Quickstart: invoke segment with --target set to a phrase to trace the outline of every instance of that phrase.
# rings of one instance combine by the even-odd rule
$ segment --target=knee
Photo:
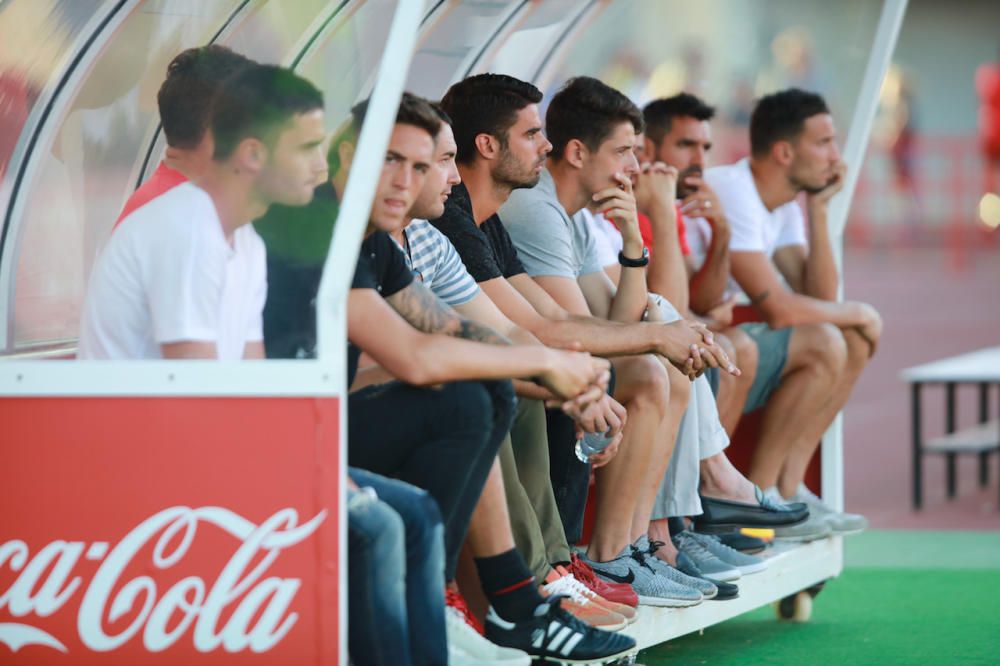
[[[348,519],[349,546],[351,555],[362,558],[371,557],[376,561],[385,558],[395,562],[404,550],[405,526],[399,514],[386,504],[378,500],[352,492],[349,498]]]
[[[634,396],[634,406],[647,405],[661,412],[665,411],[668,403],[672,398],[673,382],[667,369],[661,362],[651,355],[643,355],[636,360],[634,372],[631,377],[635,387]]]
[[[752,377],[756,372],[758,366],[759,352],[757,345],[749,335],[740,328],[733,328],[725,332],[725,336],[729,342],[733,350],[733,360],[744,376],[748,375]]]
[[[847,342],[841,329],[831,324],[824,323],[800,327],[805,339],[803,347],[805,353],[812,365],[822,367],[834,375],[842,372],[847,362],[848,354]]]

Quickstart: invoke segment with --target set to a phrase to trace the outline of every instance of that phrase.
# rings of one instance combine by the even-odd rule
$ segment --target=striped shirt
[[[454,247],[447,237],[425,220],[415,219],[403,230],[409,247],[403,247],[407,262],[414,274],[444,302],[452,306],[461,305],[470,301],[479,293],[479,287],[468,272]]]

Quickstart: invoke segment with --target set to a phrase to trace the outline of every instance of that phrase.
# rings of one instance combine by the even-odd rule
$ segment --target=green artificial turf
[[[846,570],[814,600],[812,620],[802,624],[776,621],[773,609],[766,607],[705,630],[641,652],[638,663],[650,666],[685,664],[739,665],[816,664],[852,665],[857,664],[1000,664],[1000,533],[871,532],[846,545]],[[894,551],[907,553],[897,558],[902,567],[889,567]],[[957,536],[950,548],[944,545]]]

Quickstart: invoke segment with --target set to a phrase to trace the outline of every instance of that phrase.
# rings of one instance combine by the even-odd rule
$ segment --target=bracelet
[[[618,261],[621,266],[632,268],[639,268],[647,266],[649,262],[649,254],[648,249],[644,247],[641,258],[639,259],[632,259],[628,258],[620,251],[618,255]]]

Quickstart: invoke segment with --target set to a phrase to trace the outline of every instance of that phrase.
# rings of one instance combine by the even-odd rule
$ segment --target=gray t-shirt
[[[571,218],[558,200],[553,179],[547,170],[543,170],[539,182],[534,188],[515,190],[498,212],[498,216],[509,234],[517,250],[518,256],[531,277],[550,276],[575,278],[602,270],[595,239],[591,230],[582,218]]]

